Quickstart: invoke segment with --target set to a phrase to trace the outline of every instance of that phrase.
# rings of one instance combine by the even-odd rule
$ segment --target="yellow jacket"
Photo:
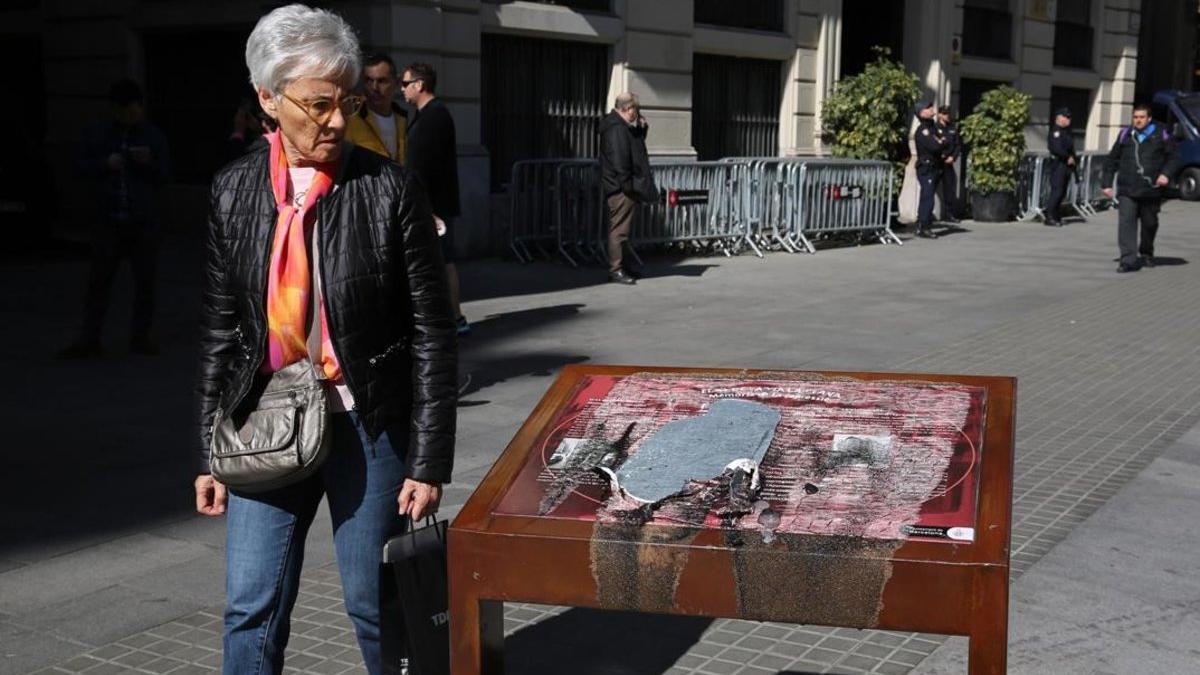
[[[390,157],[399,164],[404,164],[407,147],[407,116],[404,110],[393,102],[392,107],[397,129],[396,140],[396,146],[391,153],[385,148],[383,139],[370,114],[368,108],[364,105],[358,113],[347,120],[346,140],[384,156]]]

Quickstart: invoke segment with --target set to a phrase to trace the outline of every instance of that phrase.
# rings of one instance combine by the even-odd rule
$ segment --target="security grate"
[[[778,154],[778,136],[782,95],[782,62],[778,61],[695,54],[693,64],[693,122],[692,141],[700,160],[709,160],[729,156],[774,156]]]
[[[606,110],[604,99],[610,70],[608,48],[600,45],[502,35],[483,35],[482,126],[483,142],[490,152],[492,189],[497,190],[508,181],[513,163],[524,159],[598,157],[598,125]]]

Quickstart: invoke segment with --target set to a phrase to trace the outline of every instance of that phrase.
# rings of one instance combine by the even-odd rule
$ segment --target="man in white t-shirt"
[[[367,104],[347,121],[346,139],[355,144],[390,158],[403,165],[407,149],[407,114],[393,99],[398,83],[395,64],[389,56],[380,53],[369,55],[364,59],[363,80]]]

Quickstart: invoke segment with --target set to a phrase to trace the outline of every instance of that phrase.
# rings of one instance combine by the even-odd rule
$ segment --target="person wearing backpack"
[[[1114,180],[1120,194],[1119,207],[1118,244],[1120,255],[1117,273],[1137,271],[1143,266],[1154,266],[1154,242],[1158,227],[1158,216],[1162,200],[1162,190],[1180,168],[1179,159],[1168,131],[1152,119],[1150,105],[1138,104],[1133,107],[1132,124],[1121,131],[1105,161],[1102,179],[1102,192],[1112,199]],[[1138,221],[1141,225],[1140,245],[1138,234]]]

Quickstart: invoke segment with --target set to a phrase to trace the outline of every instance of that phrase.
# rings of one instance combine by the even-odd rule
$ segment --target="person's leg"
[[[141,232],[131,240],[131,265],[133,273],[134,297],[130,336],[130,344],[134,351],[142,353],[153,353],[155,348],[151,340],[151,333],[156,291],[156,276],[158,244],[156,235],[149,230],[149,226],[144,226]]]
[[[1118,242],[1120,262],[1123,267],[1136,269],[1139,262],[1137,248],[1137,235],[1139,208],[1138,200],[1131,197],[1123,197],[1119,200],[1118,215],[1119,219],[1118,232]]]
[[[635,205],[632,199],[625,195],[619,193],[607,197],[610,220],[608,243],[609,271],[614,274],[622,270],[623,248],[627,242],[631,228]]]
[[[942,221],[958,220],[961,212],[959,206],[957,192],[957,176],[953,165],[948,164],[943,166],[940,179],[942,198],[941,217]]]
[[[918,166],[918,179],[920,190],[918,213],[917,236],[932,238],[937,237],[932,231],[934,204],[934,199],[938,174],[931,165]]]
[[[346,610],[354,626],[367,671],[374,675],[382,672],[380,640],[380,579],[383,547],[388,539],[403,532],[404,519],[398,514],[397,496],[405,476],[404,445],[394,446],[386,432],[372,443],[354,412],[332,415],[333,451],[322,470],[334,531],[334,540]],[[406,439],[399,439],[399,444],[407,443]]]
[[[1139,217],[1141,225],[1141,234],[1139,248],[1140,255],[1148,264],[1153,264],[1156,236],[1159,225],[1159,213],[1162,201],[1158,199],[1148,199],[1139,202]]]
[[[445,219],[446,230],[439,238],[439,243],[442,253],[450,303],[453,317],[456,323],[456,328],[458,335],[463,336],[471,335],[471,326],[463,314],[460,305],[460,284],[456,266],[454,238],[455,226],[453,219]]]
[[[100,229],[93,234],[92,255],[85,300],[84,317],[78,341],[79,346],[85,344],[99,346],[104,319],[108,308],[113,280],[124,252],[119,231],[113,223],[104,222],[97,225]]]
[[[1059,212],[1062,201],[1066,193],[1069,177],[1066,165],[1054,160],[1051,172],[1051,189],[1048,201],[1045,207],[1044,220],[1045,224],[1059,224]]]
[[[230,493],[227,511],[226,564],[226,601],[223,644],[224,648],[223,671],[224,675],[256,675],[282,672],[285,648],[290,634],[290,614],[296,600],[304,551],[304,541],[322,494],[320,479],[314,476],[298,484],[263,493]]]

